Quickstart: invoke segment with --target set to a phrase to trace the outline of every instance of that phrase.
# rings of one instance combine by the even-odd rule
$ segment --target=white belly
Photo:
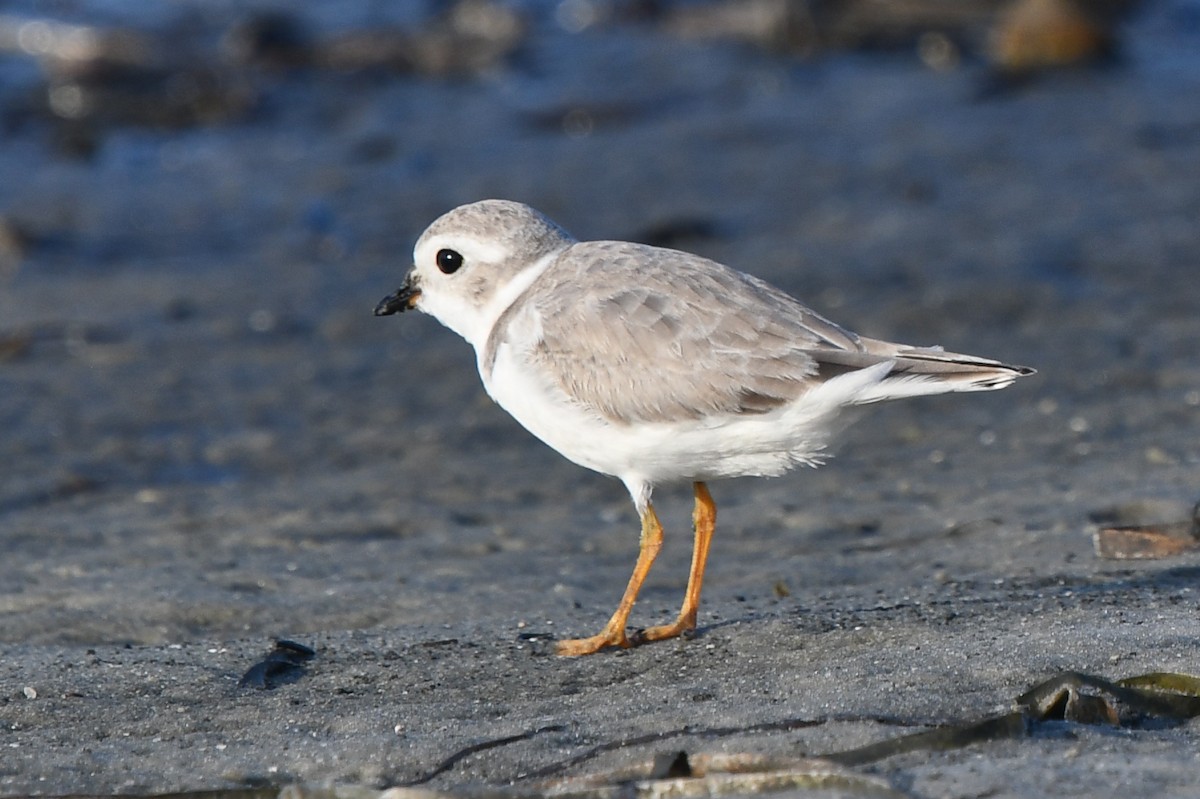
[[[493,399],[534,435],[572,461],[589,469],[620,478],[626,482],[643,482],[653,485],[678,481],[707,480],[738,476],[774,476],[802,463],[818,464],[824,444],[823,430],[833,409],[817,397],[771,414],[662,422],[621,423],[607,420],[573,402],[559,388],[549,385],[515,358],[512,348],[503,343],[498,349],[489,375],[481,370],[485,388]]]

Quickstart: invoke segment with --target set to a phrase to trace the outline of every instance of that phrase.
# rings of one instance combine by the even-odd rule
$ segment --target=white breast
[[[536,437],[575,463],[599,472],[618,477],[629,485],[715,479],[738,476],[776,476],[800,464],[816,465],[822,458],[831,416],[864,390],[880,381],[891,367],[888,363],[838,376],[782,408],[767,414],[726,415],[697,419],[625,423],[605,418],[567,395],[561,386],[524,357],[541,339],[541,320],[531,304],[519,305],[501,319],[493,358],[488,362],[485,342],[475,350],[482,380],[490,396]]]
[[[628,484],[642,482],[652,485],[691,480],[708,480],[737,476],[776,476],[800,464],[815,464],[820,461],[828,415],[836,410],[836,403],[802,402],[775,413],[752,416],[628,424],[607,421],[570,400],[559,388],[551,385],[517,355],[518,349],[506,343],[499,346],[490,374],[483,374],[484,385],[491,397],[534,435],[573,462],[601,473],[618,477]]]

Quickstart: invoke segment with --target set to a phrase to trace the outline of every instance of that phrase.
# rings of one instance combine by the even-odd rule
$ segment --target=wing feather
[[[526,357],[567,395],[602,416],[618,422],[669,421],[717,416],[767,413],[798,398],[818,380],[818,356],[823,349],[860,353],[877,363],[887,357],[866,355],[857,336],[812,312],[787,295],[756,279],[691,254],[620,242],[590,242],[575,244],[542,276],[527,298],[540,323],[540,336],[529,342]]]
[[[830,321],[761,280],[692,254],[623,242],[574,243],[498,318],[481,359],[481,370],[489,373],[501,343],[517,349],[520,359],[534,366],[548,384],[593,413],[616,423],[663,422],[769,413],[789,404],[826,380],[888,362],[890,367],[843,401],[858,404],[921,394],[998,389],[1035,370],[978,357],[860,337]]]

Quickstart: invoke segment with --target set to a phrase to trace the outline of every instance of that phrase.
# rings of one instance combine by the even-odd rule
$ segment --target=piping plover
[[[576,655],[674,637],[693,628],[717,510],[705,482],[722,477],[779,475],[798,465],[820,465],[833,416],[843,407],[911,396],[999,389],[1034,370],[983,358],[865,338],[836,325],[759,279],[693,254],[620,241],[579,242],[534,208],[511,201],[487,200],[455,208],[432,223],[415,244],[414,263],[401,288],[378,303],[376,316],[417,309],[433,316],[473,345],[484,387],[492,398],[537,437],[575,463],[622,480],[641,519],[640,549],[634,572],[615,613],[597,636],[558,642],[558,654]],[[691,480],[695,498],[693,561],[681,611],[674,622],[626,634],[626,623],[639,590],[661,546],[663,531],[650,500],[655,485]]]

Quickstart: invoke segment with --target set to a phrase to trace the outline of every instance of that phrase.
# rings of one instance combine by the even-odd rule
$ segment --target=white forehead
[[[458,249],[466,256],[493,263],[514,259],[520,262],[530,262],[549,252],[568,246],[575,240],[553,221],[527,205],[505,200],[485,200],[455,208],[434,221],[421,236],[414,250],[418,262],[442,248]]]
[[[431,263],[432,255],[443,249],[451,249],[460,252],[468,260],[495,263],[508,259],[511,253],[502,240],[494,238],[490,239],[482,238],[476,233],[463,231],[447,230],[431,236],[427,235],[421,237],[414,248],[414,264]]]
[[[530,207],[510,201],[489,200],[458,207],[434,221],[419,238],[414,249],[413,273],[420,292],[416,307],[431,315],[462,336],[479,350],[484,347],[491,329],[500,315],[574,240],[552,221]],[[463,257],[460,267],[448,273],[439,268],[437,255],[440,250],[453,250]]]

